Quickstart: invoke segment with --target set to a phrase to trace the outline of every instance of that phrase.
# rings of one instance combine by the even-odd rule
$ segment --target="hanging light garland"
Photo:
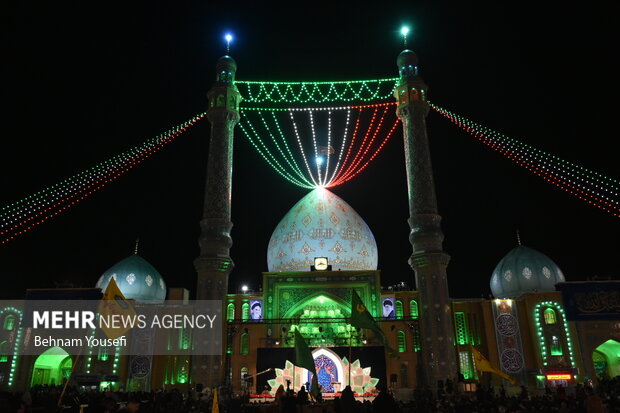
[[[471,135],[475,137],[492,149],[499,152],[508,158],[561,189],[594,206],[617,217],[620,216],[620,202],[617,197],[620,190],[620,182],[614,179],[560,158],[513,138],[509,137],[431,103],[431,108]]]
[[[142,162],[164,147],[175,138],[204,117],[207,113],[202,113],[174,128],[133,148],[102,162],[97,165],[38,192],[2,208],[0,215],[0,244],[4,244],[29,231],[36,226],[65,211],[116,179]]]
[[[285,82],[235,81],[245,103],[317,103],[361,101],[366,102],[392,98],[393,91],[399,78],[385,78],[381,79],[346,81],[316,82]]]
[[[395,115],[391,119],[389,115],[394,113],[393,107],[395,103],[386,103],[350,106],[298,108],[242,108],[241,115],[240,128],[248,140],[266,162],[280,175],[290,182],[303,188],[332,187],[348,181],[361,172],[377,155],[394,132],[399,121]],[[301,121],[308,124],[307,134],[302,134],[300,126]],[[351,112],[357,112],[355,126],[351,128]],[[363,128],[364,136],[359,145],[355,145]],[[335,123],[342,127],[342,132],[335,132]],[[292,151],[293,142],[297,143],[296,155]],[[373,113],[369,120],[365,119],[365,113]],[[337,153],[337,159],[331,161],[330,156]],[[385,127],[387,122],[392,122],[392,126]],[[333,145],[340,146],[337,151]]]

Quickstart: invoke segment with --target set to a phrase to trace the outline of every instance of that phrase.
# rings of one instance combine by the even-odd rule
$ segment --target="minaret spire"
[[[231,215],[231,199],[233,152],[233,129],[240,119],[239,108],[241,97],[234,83],[237,66],[233,58],[229,56],[222,56],[216,64],[216,81],[208,93],[208,106],[207,117],[211,124],[203,218],[200,223],[201,233],[199,240],[200,255],[194,262],[197,273],[197,300],[220,300],[222,304],[222,314],[224,314],[224,305],[228,291],[228,279],[233,267],[233,262],[230,256],[230,250],[232,243],[230,232],[232,228]],[[211,343],[214,347],[210,353],[215,355],[198,356],[192,366],[194,383],[199,383],[211,388],[222,386],[224,382],[224,370],[222,354],[225,354],[225,339],[217,343]],[[227,336],[222,330],[222,338]]]
[[[418,373],[418,385],[423,384],[436,389],[438,380],[455,379],[457,374],[451,302],[449,295],[446,269],[450,258],[443,250],[442,243],[444,237],[440,226],[441,218],[438,212],[437,203],[426,124],[426,117],[429,111],[429,105],[426,99],[427,86],[418,75],[418,58],[412,50],[405,50],[398,55],[397,63],[400,79],[394,93],[397,103],[397,114],[403,125],[408,192],[410,239],[413,251],[409,262],[415,273],[416,286],[420,293],[422,346]]]

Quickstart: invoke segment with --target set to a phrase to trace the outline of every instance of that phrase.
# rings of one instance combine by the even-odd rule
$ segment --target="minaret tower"
[[[239,105],[241,97],[234,83],[237,64],[230,56],[222,56],[216,64],[216,82],[208,93],[208,106],[207,117],[211,124],[211,135],[209,147],[205,196],[203,218],[200,223],[201,235],[199,239],[200,255],[194,262],[197,273],[197,300],[221,300],[223,307],[228,291],[228,278],[233,266],[230,251],[232,240],[230,233],[232,227],[231,216],[231,199],[234,126],[239,122]],[[196,357],[193,366],[194,383],[200,383],[210,388],[222,385],[224,380],[223,359],[226,333],[222,330],[222,342],[214,344],[219,347],[213,352],[219,355]]]
[[[438,380],[456,379],[457,373],[451,305],[449,295],[446,269],[450,258],[443,250],[442,243],[444,237],[440,226],[441,218],[438,211],[426,125],[426,117],[429,111],[429,105],[426,99],[427,86],[418,75],[418,58],[412,50],[405,50],[398,55],[397,64],[401,77],[394,93],[397,103],[397,114],[403,125],[409,208],[410,241],[414,249],[409,262],[415,273],[416,287],[420,293],[422,346],[420,355],[421,365],[417,381],[436,389]]]

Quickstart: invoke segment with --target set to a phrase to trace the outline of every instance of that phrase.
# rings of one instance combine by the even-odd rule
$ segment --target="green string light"
[[[620,181],[563,159],[525,143],[502,134],[476,122],[470,120],[433,104],[429,105],[440,114],[454,118],[464,125],[488,135],[493,138],[498,139],[499,142],[509,143],[520,149],[526,150],[536,155],[542,156],[551,162],[562,165],[577,174],[581,175],[601,184],[606,185],[611,185],[614,191],[620,190]]]
[[[242,122],[238,123],[240,128],[248,139],[248,140],[266,162],[280,175],[290,182],[301,187],[310,189],[314,188],[314,185],[308,184],[301,182],[285,171],[261,140],[258,134],[250,122],[246,118],[242,117]],[[255,141],[260,142],[264,149],[262,151]],[[244,125],[244,119],[246,122],[251,131],[248,131]],[[254,136],[254,139],[251,137]]]
[[[397,85],[398,77],[381,79],[346,81],[308,82],[274,82],[252,81],[236,81],[235,83],[243,97],[243,101],[247,103],[262,103],[266,102],[275,103],[316,103],[362,101],[371,101],[391,98],[393,91]]]
[[[543,302],[539,302],[534,308],[534,317],[536,324],[537,333],[539,341],[539,345],[541,350],[541,355],[544,367],[548,365],[548,354],[543,327],[541,323],[541,319],[544,319],[544,309],[541,307],[548,307],[555,308],[561,316],[562,325],[564,328],[571,365],[572,368],[576,367],[570,331],[566,319],[565,313],[563,307],[558,302],[550,301],[545,301]]]
[[[305,177],[295,162],[292,154],[284,136],[278,121],[272,112],[272,114],[275,124],[283,143],[283,145],[286,149],[286,152],[282,150],[277,140],[274,135],[271,131],[264,117],[262,112],[259,112],[259,115],[267,133],[268,133],[280,154],[289,166],[297,175],[301,180],[306,182],[308,185],[312,185]]]
[[[618,181],[550,154],[518,140],[506,136],[468,119],[431,104],[432,108],[455,124],[493,149],[505,155],[510,159],[563,190],[596,207],[610,213],[616,217],[620,216],[620,202],[617,198],[620,187]]]
[[[60,182],[3,208],[4,212],[0,216],[0,234],[7,234],[2,243],[12,240],[17,235],[23,234],[35,226],[69,208],[135,166],[170,142],[189,127],[204,117],[206,113],[202,113],[162,134],[147,140],[141,144]]]

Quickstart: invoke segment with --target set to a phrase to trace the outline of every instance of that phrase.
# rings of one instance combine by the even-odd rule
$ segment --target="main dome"
[[[316,188],[296,203],[282,219],[271,236],[267,254],[268,268],[269,272],[309,271],[314,262],[314,257],[327,257],[333,270],[376,270],[378,259],[377,246],[373,235],[368,226],[355,210],[339,197],[324,188]]]
[[[527,247],[519,245],[508,253],[497,265],[491,277],[490,284],[491,290],[495,298],[510,299],[520,297],[523,293],[530,292],[536,292],[555,291],[555,284],[565,281],[564,275],[557,265],[547,256],[537,251]]]
[[[166,285],[163,278],[153,266],[137,254],[133,254],[117,263],[106,271],[99,279],[96,286],[105,292],[111,278],[114,278],[116,283],[126,299],[133,299],[139,302],[158,303],[163,303],[166,296]]]

